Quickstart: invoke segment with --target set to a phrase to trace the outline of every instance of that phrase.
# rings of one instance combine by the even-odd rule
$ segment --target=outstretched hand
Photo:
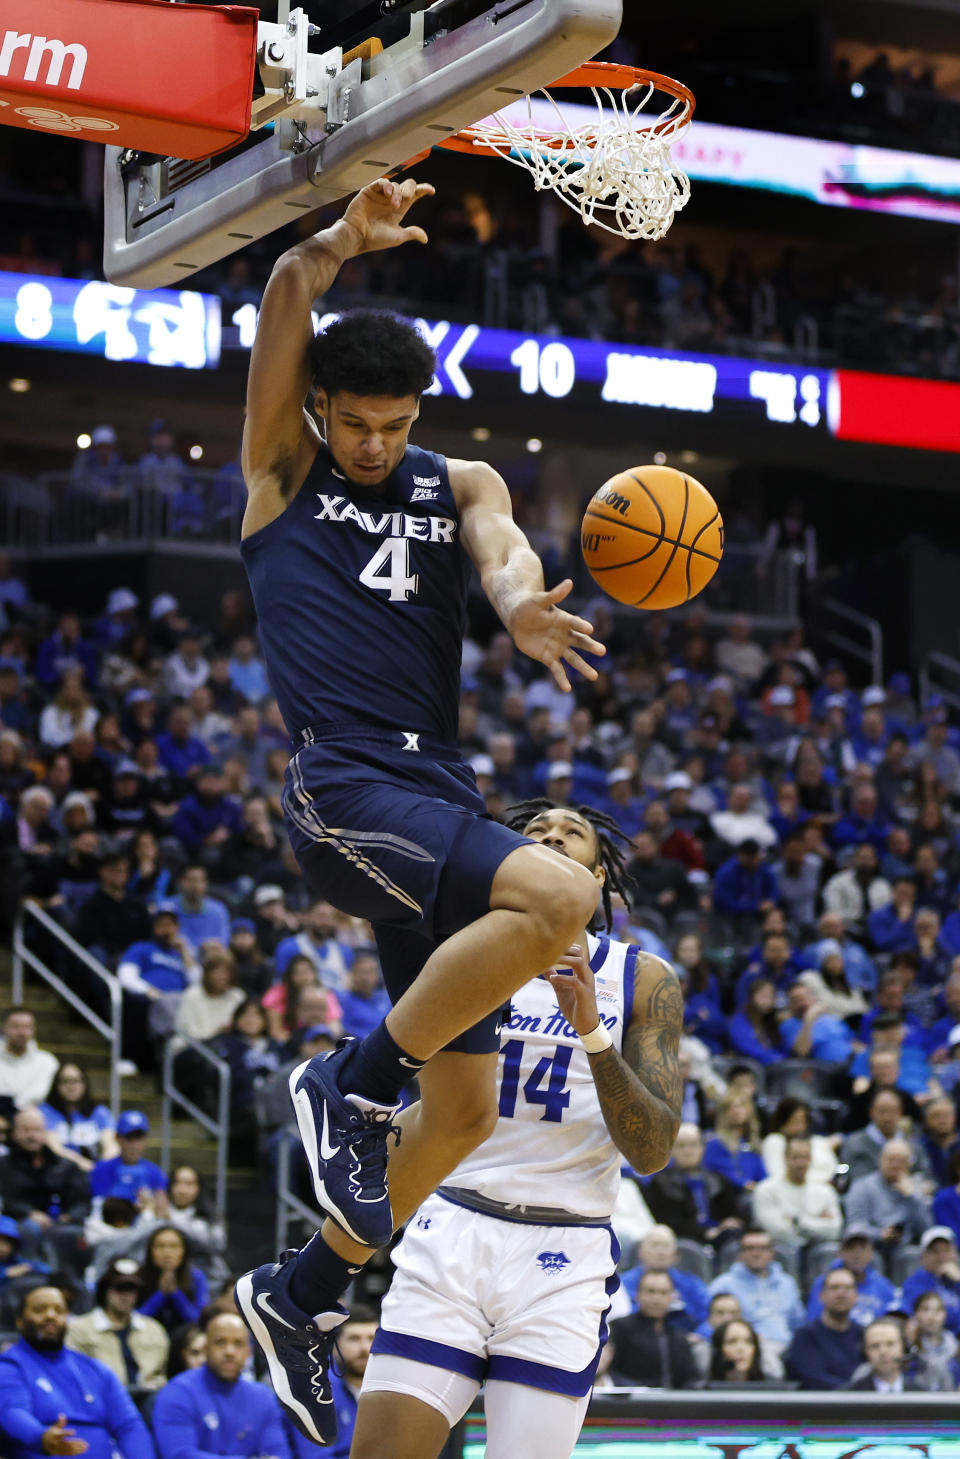
[[[522,652],[547,666],[561,691],[569,692],[571,687],[564,665],[569,665],[591,680],[597,679],[597,670],[580,656],[585,652],[594,655],[605,655],[606,647],[593,638],[593,625],[585,620],[557,607],[573,589],[572,579],[565,579],[551,590],[531,593],[519,601],[511,615],[508,627],[515,644]]]
[[[76,1438],[75,1430],[68,1428],[65,1414],[60,1414],[56,1422],[43,1431],[41,1442],[41,1448],[46,1455],[79,1455],[85,1453],[89,1446],[85,1440]]]
[[[403,226],[403,220],[412,205],[423,197],[432,196],[436,190],[429,184],[418,184],[412,178],[398,183],[382,177],[364,187],[351,201],[341,220],[355,233],[354,254],[388,249],[409,241],[428,242],[424,228],[414,225]]]

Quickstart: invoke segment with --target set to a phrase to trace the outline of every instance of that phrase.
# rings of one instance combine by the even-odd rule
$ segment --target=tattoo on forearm
[[[657,961],[653,985],[646,1000],[644,1013],[625,1030],[622,1055],[612,1048],[591,1057],[591,1066],[604,1118],[614,1142],[638,1173],[652,1173],[667,1163],[679,1123],[683,1088],[677,1057],[683,1019],[683,1003],[677,976]]]

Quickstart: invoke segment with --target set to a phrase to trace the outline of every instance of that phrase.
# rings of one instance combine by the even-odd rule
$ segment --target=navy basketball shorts
[[[374,925],[385,985],[393,1003],[411,984],[438,943],[488,912],[492,882],[503,859],[528,839],[489,818],[472,773],[455,746],[413,732],[380,730],[357,723],[306,729],[287,769],[282,801],[291,844],[311,892],[350,915],[365,918]],[[499,1013],[494,1013],[448,1047],[461,1052],[491,1052],[498,1048]]]

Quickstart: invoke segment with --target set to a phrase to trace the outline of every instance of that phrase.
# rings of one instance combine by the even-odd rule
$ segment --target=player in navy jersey
[[[518,987],[556,961],[594,915],[599,885],[588,869],[491,820],[456,742],[461,652],[470,567],[520,650],[547,666],[560,688],[569,691],[567,666],[595,678],[584,654],[603,653],[588,622],[561,609],[572,582],[545,591],[541,564],[513,520],[509,492],[499,474],[483,462],[450,461],[407,442],[434,373],[434,354],[413,326],[389,314],[348,314],[314,338],[310,311],[348,257],[427,237],[402,221],[411,205],[434,189],[380,179],[354,197],[340,221],[281,256],[265,290],[250,367],[242,462],[248,493],[241,548],[254,596],[268,674],[295,747],[283,796],[291,841],[312,893],[374,924],[392,1011],[375,1031],[293,1071],[291,1091],[318,1202],[334,1218],[302,1249],[239,1279],[237,1304],[266,1357],[274,1387],[304,1434],[325,1443],[336,1430],[327,1367],[335,1330],[346,1314],[337,1301],[354,1272],[495,1125],[498,1011]],[[419,1075],[421,1099],[399,1142],[394,1118],[404,1085]],[[303,409],[312,384],[313,410]]]

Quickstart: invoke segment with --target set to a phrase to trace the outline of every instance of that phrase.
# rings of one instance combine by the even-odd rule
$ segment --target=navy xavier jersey
[[[241,552],[251,585],[266,666],[284,721],[292,737],[309,726],[359,722],[430,734],[454,743],[457,735],[462,644],[466,623],[466,594],[471,565],[459,541],[459,520],[443,456],[410,446],[378,494],[343,478],[323,443],[300,490],[281,516],[241,542]]]

